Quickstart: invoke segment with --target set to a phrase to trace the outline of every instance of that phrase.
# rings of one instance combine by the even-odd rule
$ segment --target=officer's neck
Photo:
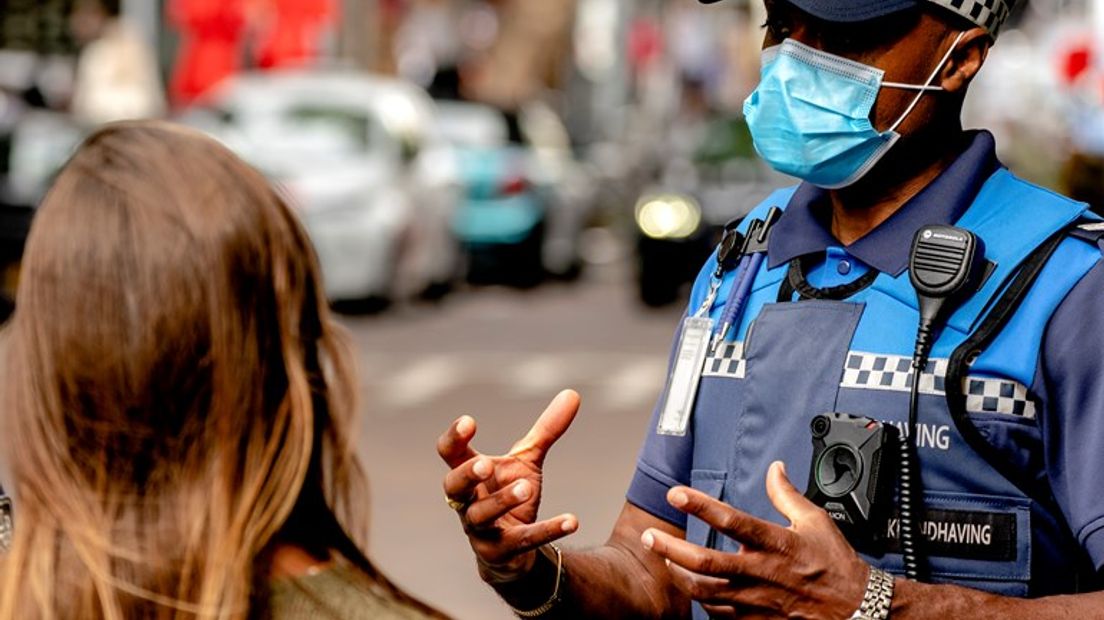
[[[903,138],[877,166],[859,182],[849,187],[828,192],[832,211],[831,232],[845,247],[859,240],[889,218],[945,171],[955,160],[961,152],[964,134],[960,124],[938,131],[928,132],[929,138]]]

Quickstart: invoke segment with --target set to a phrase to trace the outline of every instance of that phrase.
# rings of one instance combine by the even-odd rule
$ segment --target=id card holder
[[[686,436],[701,379],[705,361],[713,334],[714,320],[706,316],[693,316],[685,319],[682,327],[677,356],[670,375],[656,434],[671,436]]]

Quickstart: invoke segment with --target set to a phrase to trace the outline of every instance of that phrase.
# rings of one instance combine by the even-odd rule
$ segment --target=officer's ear
[[[966,31],[948,60],[941,73],[941,85],[946,92],[950,93],[963,94],[985,62],[993,41],[987,30],[979,27]],[[949,32],[948,37],[957,37],[957,33]]]

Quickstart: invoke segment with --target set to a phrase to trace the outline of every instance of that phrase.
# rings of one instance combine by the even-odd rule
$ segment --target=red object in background
[[[265,68],[293,67],[308,64],[318,56],[323,33],[327,27],[337,21],[339,9],[338,3],[334,0],[269,0],[265,3],[269,12],[269,27],[260,33],[257,47],[256,58],[258,66]]]
[[[1087,41],[1083,43],[1068,49],[1062,54],[1060,60],[1061,64],[1060,69],[1062,78],[1067,84],[1071,84],[1075,82],[1091,68],[1093,64],[1094,55],[1091,42]]]
[[[217,84],[239,70],[241,51],[246,25],[246,0],[170,0],[168,11],[169,19],[179,32],[182,40],[171,85],[171,96],[174,104],[180,106],[190,104],[201,97]]]
[[[631,67],[637,72],[647,69],[656,61],[662,57],[664,49],[664,34],[661,27],[655,20],[647,18],[639,18],[630,25],[628,36],[628,56]]]
[[[405,9],[406,0],[379,0],[379,9],[385,21],[388,20],[394,20],[401,16]]]
[[[529,188],[528,180],[523,175],[518,175],[509,178],[504,181],[500,187],[500,191],[501,195],[509,197],[524,194]]]
[[[1075,88],[1090,98],[1091,101],[1104,102],[1104,58],[1100,58],[1104,52],[1104,48],[1090,37],[1086,37],[1075,40],[1059,52],[1057,59],[1059,78],[1065,86]]]

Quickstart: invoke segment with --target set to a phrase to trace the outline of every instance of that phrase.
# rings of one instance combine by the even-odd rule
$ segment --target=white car
[[[411,83],[352,71],[324,70],[251,73],[239,76],[220,87],[205,107],[189,111],[180,120],[212,134],[283,187],[300,213],[319,255],[328,299],[339,302],[386,300],[448,290],[458,270],[459,253],[448,226],[459,190],[420,161],[432,134],[434,107],[427,94]]]

